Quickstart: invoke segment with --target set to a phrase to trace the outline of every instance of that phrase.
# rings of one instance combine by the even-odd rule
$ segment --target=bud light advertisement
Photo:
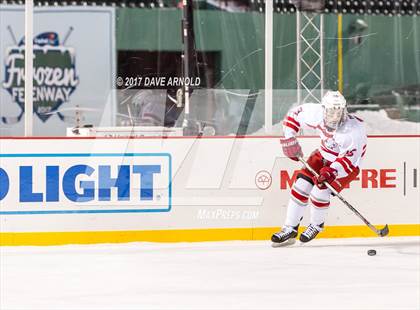
[[[0,214],[51,214],[74,213],[121,213],[144,212],[167,212],[171,210],[172,200],[172,159],[169,153],[76,153],[72,154],[0,154]]]

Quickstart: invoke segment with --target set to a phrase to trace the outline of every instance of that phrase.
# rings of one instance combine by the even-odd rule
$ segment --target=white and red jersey
[[[331,132],[326,129],[323,118],[323,107],[319,104],[303,104],[290,110],[283,122],[284,137],[289,138],[297,135],[302,128],[311,128],[316,130],[321,139],[321,144],[318,148],[323,158],[331,162],[330,166],[338,171],[338,178],[345,177],[355,169],[361,166],[362,160],[366,152],[367,142],[367,138],[363,121],[355,116],[349,115],[342,125],[336,130]]]

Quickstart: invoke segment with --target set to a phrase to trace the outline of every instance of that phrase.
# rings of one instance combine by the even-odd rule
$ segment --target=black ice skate
[[[296,238],[298,233],[298,229],[299,225],[298,225],[294,227],[290,226],[284,226],[281,231],[276,233],[272,235],[271,240],[273,242],[272,247],[277,247],[294,244],[296,242]]]
[[[323,223],[318,226],[319,225],[310,224],[307,228],[300,236],[300,241],[305,243],[310,241],[316,237],[318,233],[322,231],[324,226],[324,223]]]

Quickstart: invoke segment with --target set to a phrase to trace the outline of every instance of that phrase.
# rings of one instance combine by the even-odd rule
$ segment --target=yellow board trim
[[[0,246],[37,246],[56,245],[79,244],[114,243],[139,242],[191,242],[214,241],[243,240],[269,240],[271,236],[274,232],[278,231],[278,227],[261,227],[259,228],[226,228],[204,229],[172,230],[132,231],[100,231],[70,232],[42,232],[0,233]],[[373,237],[377,236],[366,226],[328,226],[319,236],[319,238],[340,238],[363,237]],[[403,224],[399,225],[389,225],[390,231],[389,236],[420,236],[420,224]],[[376,227],[382,227],[380,224]]]
[[[338,37],[338,89],[342,94],[343,92],[343,52],[342,33],[342,14],[338,14],[338,27],[337,31]]]

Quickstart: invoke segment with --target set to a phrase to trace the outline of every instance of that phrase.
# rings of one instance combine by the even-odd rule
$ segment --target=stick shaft
[[[18,43],[12,29],[10,25],[9,26],[8,24],[7,29],[9,32],[12,38],[13,42],[17,47]]]
[[[354,213],[373,231],[378,235],[381,235],[380,231],[377,230],[360,212],[356,209],[336,190],[328,183],[324,182],[325,186],[329,189],[330,189],[333,194],[337,197]],[[299,160],[314,176],[318,178],[318,173],[311,167],[309,165],[301,156]]]
[[[70,27],[63,40],[62,45],[65,45],[66,42],[72,32],[74,28],[72,27]]]

